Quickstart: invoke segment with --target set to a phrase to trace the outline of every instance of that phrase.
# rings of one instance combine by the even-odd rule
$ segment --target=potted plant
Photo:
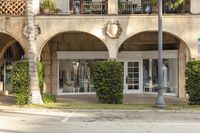
[[[173,9],[178,13],[184,13],[185,10],[187,10],[185,6],[183,5],[185,5],[187,0],[176,0],[172,2]]]
[[[122,13],[124,9],[124,3],[120,0],[118,1],[118,5],[119,13]]]
[[[50,14],[54,13],[55,9],[55,3],[51,0],[43,0],[41,5],[43,13],[46,14]]]
[[[150,0],[151,9],[152,13],[158,13],[157,0]]]

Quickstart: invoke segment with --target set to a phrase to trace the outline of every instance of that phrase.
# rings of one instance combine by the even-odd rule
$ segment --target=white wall
[[[40,0],[33,0],[32,6],[33,4],[33,10],[34,14],[39,14],[40,12]]]
[[[108,0],[108,14],[118,14],[118,0]]]
[[[200,7],[199,9],[200,5],[200,0],[191,0],[191,6],[190,4],[191,8],[191,13],[196,14],[200,14]]]

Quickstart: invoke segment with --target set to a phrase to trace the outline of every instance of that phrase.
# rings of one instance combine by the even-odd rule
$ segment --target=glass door
[[[125,76],[124,83],[125,81],[124,85],[125,84],[124,86],[125,92],[130,93],[138,93],[142,91],[140,91],[141,89],[140,90],[141,86],[140,88],[141,81],[140,83],[141,79],[140,81],[141,76],[140,71],[141,67],[140,69],[141,64],[140,66],[140,61],[125,61],[124,66],[124,78]]]

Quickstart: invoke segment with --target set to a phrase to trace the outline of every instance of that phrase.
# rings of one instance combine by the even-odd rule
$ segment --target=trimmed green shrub
[[[187,63],[187,67],[185,72],[186,76],[186,92],[189,96],[190,105],[191,104],[200,104],[200,63],[199,59],[198,61],[196,60],[192,60],[194,61],[190,61]]]
[[[100,103],[117,104],[118,104],[122,103],[123,97],[123,67],[121,63],[116,61],[99,61],[95,63],[94,78],[94,86],[96,91],[97,97]]]
[[[38,72],[38,76],[39,84],[40,92],[43,93],[43,89],[44,77],[44,65],[40,62],[38,62],[37,65]]]
[[[28,102],[28,81],[29,77],[28,72],[28,62],[26,61],[21,61],[14,63],[14,64],[12,68],[11,75],[11,83],[14,95],[15,97],[16,95],[16,104],[27,104]]]
[[[14,63],[11,72],[11,82],[12,88],[13,93],[16,98],[16,104],[21,104],[19,105],[27,104],[28,102],[28,94],[29,76],[29,65],[27,60],[22,60]],[[43,90],[44,72],[44,68],[42,64],[43,63],[38,62],[37,64],[38,68],[38,72],[39,84],[40,90]]]
[[[42,97],[44,103],[52,103],[56,102],[56,97],[53,95],[43,94]]]

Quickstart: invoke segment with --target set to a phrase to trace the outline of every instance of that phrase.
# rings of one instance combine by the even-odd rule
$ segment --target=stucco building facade
[[[43,61],[45,68],[45,79],[44,88],[45,92],[57,95],[83,94],[94,93],[93,78],[94,65],[97,60],[117,59],[122,62],[124,69],[124,93],[147,93],[154,94],[157,90],[157,31],[158,29],[157,14],[145,12],[145,8],[141,7],[143,1],[137,1],[139,6],[132,1],[131,12],[119,11],[120,6],[117,0],[113,0],[103,1],[102,8],[102,12],[95,12],[83,13],[86,12],[82,6],[74,7],[74,1],[64,0],[55,2],[60,12],[56,14],[50,14],[46,15],[41,13],[39,0],[33,0],[35,16],[35,23],[38,27],[39,33],[36,39],[38,60]],[[185,97],[185,77],[184,73],[187,61],[191,59],[199,59],[200,55],[198,52],[198,39],[200,36],[200,9],[198,8],[200,4],[199,0],[191,0],[189,5],[190,9],[190,13],[167,13],[163,15],[163,36],[165,75],[165,94],[181,97]],[[27,58],[28,49],[27,40],[25,34],[26,19],[24,15],[10,15],[5,13],[1,13],[0,20],[0,53],[1,75],[1,84],[6,85],[6,76],[7,70],[4,66],[9,66],[9,62],[19,60],[22,58]],[[135,6],[139,9],[139,12],[132,12]],[[80,5],[85,1],[78,1]]]

